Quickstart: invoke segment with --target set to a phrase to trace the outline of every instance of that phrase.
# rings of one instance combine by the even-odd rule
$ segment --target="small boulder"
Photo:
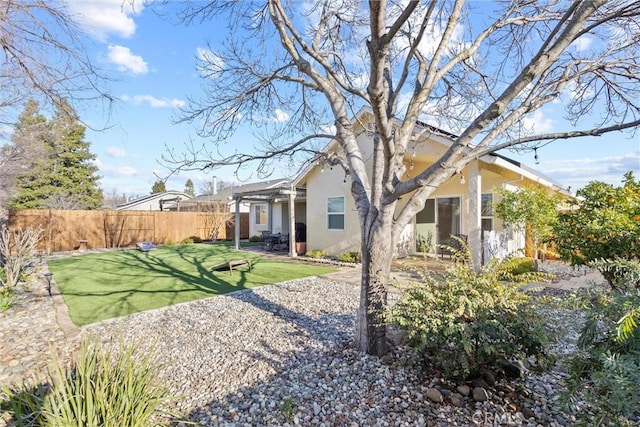
[[[472,380],[471,383],[474,388],[485,388],[485,389],[490,387],[488,383],[482,378],[476,378]]]
[[[471,388],[467,385],[461,385],[457,387],[457,391],[464,396],[469,396],[469,395],[471,392]]]
[[[495,376],[492,372],[488,370],[484,370],[482,373],[482,377],[486,382],[489,386],[494,386],[496,382]]]
[[[442,403],[444,399],[442,394],[438,389],[434,388],[427,388],[425,394],[430,401],[437,403]]]
[[[479,402],[483,402],[488,400],[489,397],[487,392],[485,388],[481,387],[475,387],[473,390],[472,395],[474,400]]]
[[[459,393],[452,393],[450,397],[450,402],[451,402],[453,406],[459,407],[463,407],[465,403],[465,400],[463,396]]]

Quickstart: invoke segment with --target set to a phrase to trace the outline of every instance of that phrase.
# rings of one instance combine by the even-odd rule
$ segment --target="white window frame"
[[[493,193],[481,193],[481,204],[480,208],[481,214],[481,220],[491,220],[491,229],[487,231],[492,231],[494,226],[494,222],[493,207],[494,196]],[[490,207],[490,214],[492,215],[485,215],[485,213],[483,207],[483,203],[482,198],[485,196],[491,196]]]
[[[332,231],[344,231],[346,227],[346,208],[345,203],[346,205],[346,200],[345,196],[328,196],[326,203],[326,210],[327,220],[326,224],[327,226],[327,230]],[[330,199],[338,199],[341,198],[342,200],[343,209],[342,212],[329,212]],[[342,224],[342,228],[331,228],[330,223],[330,219],[329,221],[330,216],[337,216],[341,215],[343,219]]]
[[[267,223],[267,205],[265,204],[255,204],[254,207],[254,224],[257,225],[266,225]]]

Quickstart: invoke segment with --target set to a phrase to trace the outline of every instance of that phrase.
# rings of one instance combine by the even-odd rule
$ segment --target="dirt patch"
[[[425,271],[429,271],[438,273],[442,273],[452,264],[453,260],[439,258],[418,256],[408,256],[406,257],[397,259],[392,262],[392,270],[397,271],[402,271],[406,272],[413,271],[417,269]]]

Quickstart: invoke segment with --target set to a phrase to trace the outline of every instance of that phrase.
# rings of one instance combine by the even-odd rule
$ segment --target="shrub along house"
[[[496,188],[504,188],[516,191],[520,187],[539,185],[568,197],[569,193],[540,173],[502,155],[488,154],[467,165],[461,172],[439,187],[427,201],[423,209],[405,229],[396,249],[396,256],[404,256],[424,251],[435,253],[439,244],[449,244],[451,235],[474,235],[471,231],[481,229],[483,238],[481,242],[468,241],[475,259],[485,261],[496,256],[502,257],[525,247],[525,234],[504,229],[501,221],[493,215],[492,204],[496,195],[492,192]],[[256,192],[255,196],[264,196],[262,200],[252,199],[252,193],[234,194],[237,203],[248,200],[252,201],[251,222],[264,221],[266,229],[274,230],[271,219],[278,212],[288,212],[288,220],[281,224],[289,226],[297,222],[306,223],[306,246],[308,250],[324,250],[330,255],[338,255],[344,252],[360,249],[360,225],[350,188],[350,179],[339,167],[329,168],[320,164],[313,164],[293,180],[281,180],[269,190],[268,194]],[[423,123],[417,123],[415,127],[415,143],[406,158],[407,174],[414,170],[420,170],[436,161],[452,143],[454,135]],[[362,126],[357,138],[365,157],[371,158],[372,132]],[[368,123],[367,110],[358,113],[360,123]],[[331,143],[324,149],[329,153],[338,149],[338,143]],[[288,209],[293,204],[295,209]]]

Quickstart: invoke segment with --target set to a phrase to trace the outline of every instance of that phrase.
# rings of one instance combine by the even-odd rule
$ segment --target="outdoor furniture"
[[[266,250],[270,249],[271,243],[271,232],[269,231],[262,231],[261,234],[261,249],[265,249]]]
[[[87,246],[88,240],[81,239],[79,240],[78,241],[78,245],[79,243],[78,250],[79,252],[83,252],[87,250],[88,249]]]
[[[137,242],[136,245],[139,250],[143,252],[147,252],[152,250],[156,250],[157,248],[153,243],[149,241],[144,241],[146,242]]]
[[[280,251],[288,248],[289,242],[289,235],[287,234],[277,233],[270,236],[271,241],[270,250],[275,251]]]
[[[210,268],[211,271],[229,270],[229,274],[233,274],[233,269],[244,265],[248,265],[248,271],[251,272],[252,265],[250,259],[238,259],[234,260],[226,261],[225,262],[215,265]]]
[[[466,246],[467,240],[467,235],[461,234],[450,235],[448,242],[440,245],[440,250],[441,258],[444,258],[444,255],[449,255],[449,259],[451,259],[453,254],[462,250],[463,246],[462,241]]]

